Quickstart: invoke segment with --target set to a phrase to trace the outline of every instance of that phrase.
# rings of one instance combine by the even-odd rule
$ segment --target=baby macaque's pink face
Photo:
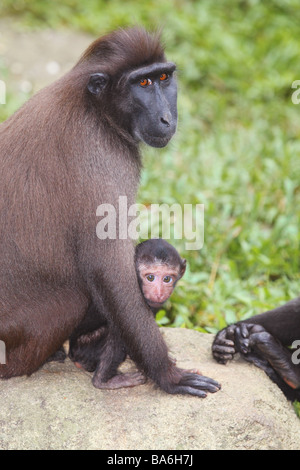
[[[142,283],[142,290],[146,301],[151,308],[158,308],[169,298],[173,291],[177,280],[181,277],[179,273],[179,268],[161,264],[152,264],[147,266],[144,265],[139,267],[139,273]]]

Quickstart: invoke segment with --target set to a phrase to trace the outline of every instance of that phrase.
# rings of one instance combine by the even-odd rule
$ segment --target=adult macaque
[[[166,241],[161,239],[151,239],[136,245],[135,256],[135,266],[140,287],[146,302],[155,315],[172,293],[178,280],[183,276],[186,268],[186,260],[181,258],[176,249]],[[70,337],[69,352],[69,356],[76,365],[92,372],[101,364],[101,367],[105,367],[107,345],[111,340],[107,322],[105,312],[96,312],[91,308],[82,322],[75,330]],[[122,386],[133,386],[145,381],[144,376],[138,373],[134,374],[117,374],[118,365],[125,360],[127,353],[124,349],[120,354],[115,356],[114,360],[109,362],[113,368],[112,373],[113,378],[109,382],[110,388],[118,388],[120,378]],[[97,373],[93,379],[94,385],[100,388],[107,388],[107,384],[97,380]]]
[[[295,340],[299,340],[295,347],[300,347],[300,297],[280,307],[229,326],[218,333],[214,341],[212,348],[214,358],[220,363],[224,364],[231,360],[236,352],[240,352],[243,357],[248,361],[263,369],[267,374],[281,389],[289,400],[300,400],[300,355],[297,351],[288,348]]]
[[[5,122],[0,125],[0,155],[1,161],[0,184],[0,338],[6,345],[7,363],[0,366],[0,377],[5,378],[32,373],[50,357],[70,336],[83,319],[89,309],[105,313],[110,336],[104,369],[98,368],[95,373],[99,383],[109,383],[113,368],[110,363],[125,349],[143,372],[168,393],[184,393],[200,396],[219,390],[219,384],[213,380],[176,367],[169,357],[167,347],[139,288],[134,263],[134,247],[131,240],[121,238],[100,240],[96,235],[97,216],[96,209],[100,204],[110,204],[117,209],[120,196],[126,196],[129,208],[134,203],[142,167],[138,144],[142,141],[154,147],[164,147],[175,133],[177,122],[177,89],[174,74],[176,66],[167,61],[158,37],[138,28],[115,31],[98,39],[88,48],[73,69],[64,76],[38,93]]]

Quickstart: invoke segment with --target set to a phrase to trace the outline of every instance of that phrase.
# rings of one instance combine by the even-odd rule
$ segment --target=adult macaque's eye
[[[155,278],[156,277],[152,274],[148,275],[146,277],[149,282],[153,282]]]
[[[169,75],[165,73],[162,73],[160,76],[160,80],[163,81],[167,79],[168,79]]]
[[[140,86],[145,87],[146,87],[152,84],[152,80],[148,78],[143,78],[145,79],[140,80]]]

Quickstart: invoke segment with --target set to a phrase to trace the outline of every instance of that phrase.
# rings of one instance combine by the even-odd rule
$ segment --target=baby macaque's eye
[[[163,282],[168,283],[170,283],[172,281],[172,277],[170,276],[166,276],[163,278]]]
[[[155,278],[156,277],[152,274],[148,275],[147,274],[146,278],[149,282],[153,282]]]

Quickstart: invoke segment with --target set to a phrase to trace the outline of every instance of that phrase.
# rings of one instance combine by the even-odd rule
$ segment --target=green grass
[[[168,57],[177,62],[179,85],[179,126],[177,135],[169,146],[164,150],[144,149],[144,171],[138,200],[143,203],[205,203],[205,243],[201,251],[184,251],[184,242],[173,241],[188,262],[188,270],[164,312],[160,314],[159,323],[174,326],[184,326],[216,331],[229,323],[274,307],[299,295],[300,278],[299,259],[300,145],[300,106],[292,103],[292,81],[300,79],[299,64],[300,12],[297,0],[275,0],[267,2],[253,0],[213,2],[208,0],[122,2],[118,0],[64,1],[2,0],[0,14],[13,16],[23,28],[66,27],[90,32],[96,36],[119,26],[141,24],[151,29],[163,26],[163,35]],[[26,97],[8,95],[7,106],[0,106],[0,120],[4,119],[16,109]],[[9,72],[1,67],[1,77],[9,78]]]

